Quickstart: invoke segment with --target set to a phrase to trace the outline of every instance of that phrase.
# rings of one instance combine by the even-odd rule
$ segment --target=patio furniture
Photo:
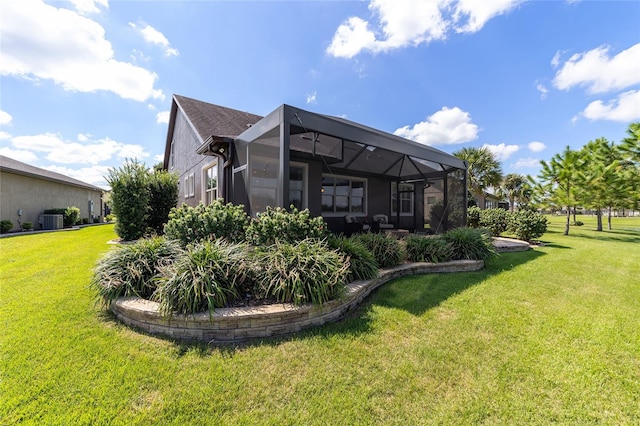
[[[381,230],[385,230],[394,229],[394,225],[388,222],[388,216],[383,214],[377,214],[372,217],[373,221],[377,223],[377,227]]]

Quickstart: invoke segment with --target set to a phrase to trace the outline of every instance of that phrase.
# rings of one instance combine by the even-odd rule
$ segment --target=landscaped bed
[[[143,239],[111,251],[97,265],[92,283],[101,300],[124,322],[149,332],[180,339],[220,342],[239,341],[249,338],[288,334],[336,320],[362,300],[374,288],[398,275],[430,271],[469,270],[469,260],[474,270],[496,254],[489,237],[483,230],[463,228],[452,230],[440,236],[411,236],[400,242],[389,235],[367,233],[348,238],[331,235],[321,217],[311,217],[308,211],[269,209],[251,221],[241,207],[218,201],[208,206],[174,208],[165,227],[166,236]],[[246,305],[269,305],[261,314],[255,309],[242,308]],[[407,261],[414,263],[400,268]]]

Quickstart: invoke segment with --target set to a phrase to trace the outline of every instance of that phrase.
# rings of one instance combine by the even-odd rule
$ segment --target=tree
[[[564,235],[568,235],[569,231],[571,212],[571,208],[577,206],[577,187],[579,160],[580,158],[578,152],[571,150],[568,145],[561,154],[556,154],[549,162],[541,161],[542,168],[538,177],[541,182],[538,187],[538,191],[543,192],[546,199],[552,203],[557,205],[566,207],[567,211],[566,216],[566,223]]]
[[[506,197],[509,201],[511,213],[515,210],[515,205],[517,199],[519,201],[526,197],[526,190],[528,189],[528,185],[526,177],[520,174],[510,173],[505,176],[498,189],[498,194],[503,197]]]
[[[476,148],[472,147],[466,147],[453,153],[453,155],[467,162],[467,179],[469,191],[480,201],[484,198],[484,192],[490,187],[498,187],[502,179],[502,171],[500,163],[489,149],[485,147]]]
[[[128,160],[118,169],[110,168],[106,180],[111,187],[111,208],[117,219],[115,229],[116,233],[124,240],[135,240],[143,236],[146,229],[145,221],[149,202],[149,193],[148,189],[149,173],[144,165],[136,160]]]
[[[171,173],[156,166],[149,175],[148,179],[149,201],[145,223],[147,228],[152,232],[162,235],[164,226],[168,222],[170,210],[178,205],[178,192],[179,178],[175,173]]]

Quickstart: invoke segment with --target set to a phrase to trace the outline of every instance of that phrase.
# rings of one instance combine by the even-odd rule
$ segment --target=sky
[[[624,137],[629,124],[640,119],[640,1],[394,0],[346,1],[166,1],[78,0],[68,1],[0,0],[0,154],[106,188],[105,174],[132,158],[153,166],[163,159],[172,94],[177,94],[264,116],[284,103],[318,113],[338,116],[453,153],[464,147],[488,147],[500,159],[504,173],[538,174],[541,160],[548,160],[567,146],[577,149],[600,136],[617,143]]]

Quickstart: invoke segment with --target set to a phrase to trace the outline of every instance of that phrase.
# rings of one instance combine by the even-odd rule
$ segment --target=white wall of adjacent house
[[[10,220],[13,224],[12,230],[19,230],[19,222],[31,222],[35,229],[41,229],[39,222],[40,216],[46,209],[59,208],[65,208],[72,206],[80,208],[80,218],[87,218],[91,221],[92,217],[102,218],[101,191],[94,190],[43,179],[2,171],[0,175],[0,220]],[[89,210],[93,201],[93,212]],[[22,216],[18,216],[18,211],[22,211]]]

